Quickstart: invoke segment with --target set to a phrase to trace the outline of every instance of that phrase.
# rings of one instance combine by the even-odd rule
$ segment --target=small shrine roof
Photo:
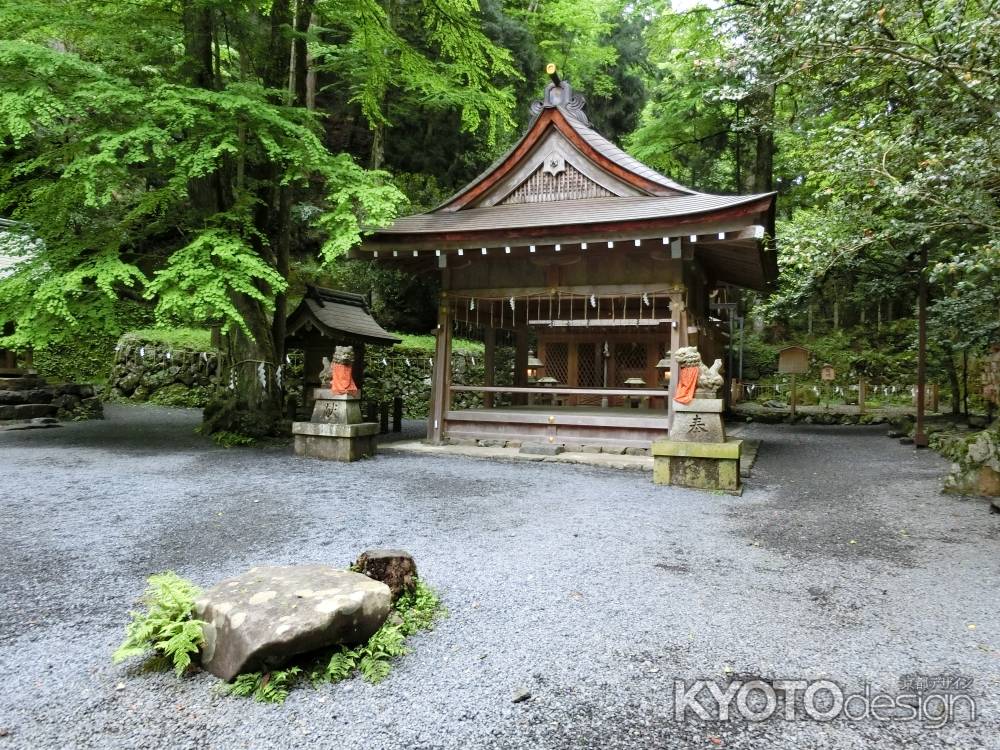
[[[292,337],[311,325],[323,335],[332,339],[351,339],[367,343],[386,345],[400,343],[400,339],[385,331],[371,316],[364,295],[309,285],[304,299],[288,317],[287,336]]]

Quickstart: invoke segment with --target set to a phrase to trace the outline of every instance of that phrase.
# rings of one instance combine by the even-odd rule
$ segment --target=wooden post
[[[428,440],[435,444],[443,444],[445,436],[445,419],[450,406],[451,356],[452,332],[452,314],[447,292],[442,292],[438,312],[438,324],[435,332],[436,338],[435,354],[432,377],[431,408],[428,420]]]
[[[515,334],[515,343],[514,384],[518,387],[527,387],[527,371],[529,336],[528,328],[518,328]],[[522,404],[526,403],[524,394],[516,394],[514,401],[518,404]]]
[[[403,399],[400,395],[393,398],[393,414],[392,418],[393,422],[392,429],[393,432],[401,432],[402,426],[403,404]]]
[[[790,402],[790,414],[793,419],[796,413],[797,396],[796,379],[795,372],[790,375],[791,380],[790,385],[791,389]]]
[[[866,395],[866,382],[863,377],[859,379],[859,389],[858,402],[859,414],[864,414]]]
[[[496,337],[496,329],[491,327],[487,327],[484,332],[484,385],[490,387],[495,385],[495,359]],[[484,408],[492,408],[494,404],[494,393],[488,392],[483,395]]]
[[[389,406],[388,402],[383,402],[378,405],[379,430],[380,434],[385,434],[389,432]]]

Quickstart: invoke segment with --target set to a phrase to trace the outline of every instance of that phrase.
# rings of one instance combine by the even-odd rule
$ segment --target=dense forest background
[[[73,351],[81,340],[107,340],[136,325],[222,326],[232,363],[281,363],[284,313],[309,281],[372,293],[376,315],[392,330],[424,333],[433,326],[434,280],[390,272],[343,258],[366,226],[384,224],[400,213],[428,209],[480,172],[518,137],[545,82],[544,65],[550,61],[588,99],[587,111],[597,129],[646,163],[697,189],[726,193],[779,191],[777,238],[782,279],[771,295],[745,297],[742,312],[751,327],[745,342],[748,377],[767,375],[777,342],[814,343],[827,359],[866,377],[912,381],[916,335],[914,307],[920,277],[930,285],[931,377],[948,385],[956,411],[975,387],[969,364],[1000,340],[1000,7],[984,0],[740,0],[699,3],[604,0],[113,0],[26,0],[0,8],[0,216],[18,222],[0,233],[0,251],[22,260],[0,283],[0,321],[17,322],[0,344]],[[208,427],[250,433],[268,431],[282,412],[275,384],[249,377],[208,412]]]

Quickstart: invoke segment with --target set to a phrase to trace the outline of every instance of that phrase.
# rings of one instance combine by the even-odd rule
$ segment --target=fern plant
[[[327,656],[322,656],[308,669],[298,666],[290,666],[282,670],[247,673],[238,676],[232,683],[219,685],[222,694],[253,698],[261,702],[282,703],[294,687],[307,675],[314,686],[342,681],[359,673],[366,682],[379,683],[389,675],[394,660],[410,651],[405,642],[407,637],[419,631],[432,628],[436,620],[445,613],[438,595],[421,580],[417,579],[414,589],[400,597],[386,622],[362,645],[352,648],[340,646]],[[194,584],[169,571],[149,577],[143,600],[148,611],[132,613],[132,620],[126,628],[126,639],[112,657],[116,663],[133,656],[149,656],[149,663],[157,667],[170,665],[179,677],[187,670],[203,643],[203,621],[193,619],[194,602],[202,591]]]
[[[247,447],[255,445],[256,439],[253,437],[229,431],[219,431],[212,434],[212,440],[217,444],[225,448],[240,447]]]
[[[172,666],[178,677],[182,675],[192,663],[192,655],[197,653],[204,642],[203,631],[204,622],[192,617],[195,600],[202,593],[200,588],[170,570],[147,578],[147,587],[142,599],[147,608],[145,612],[131,612],[132,621],[126,626],[126,638],[113,655],[113,662],[118,663],[128,658],[138,656],[161,657]]]
[[[283,703],[288,696],[292,688],[300,678],[303,672],[302,668],[294,666],[284,670],[276,670],[264,673],[259,672],[240,674],[231,684],[224,684],[220,691],[224,694],[249,697],[262,702],[277,703]]]

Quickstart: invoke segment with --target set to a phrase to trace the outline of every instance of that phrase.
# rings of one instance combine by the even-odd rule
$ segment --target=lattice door
[[[590,342],[577,344],[577,383],[579,387],[594,388],[603,386],[603,370],[597,343]],[[578,396],[577,403],[584,406],[598,406],[601,400],[600,396]]]
[[[568,344],[565,342],[552,342],[547,344],[544,374],[556,379],[560,385],[564,385],[568,383]]]
[[[614,387],[625,387],[625,379],[636,377],[645,379],[647,356],[645,343],[637,342],[621,342],[614,345],[615,371]]]

